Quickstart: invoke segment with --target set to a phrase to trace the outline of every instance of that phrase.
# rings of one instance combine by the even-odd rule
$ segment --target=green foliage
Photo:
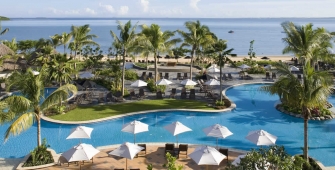
[[[10,18],[2,16],[0,16],[0,21],[6,21],[10,20]]]
[[[248,53],[250,60],[253,58],[255,58],[256,53],[253,51],[253,47],[254,41],[253,39],[250,43],[249,52]]]
[[[125,73],[125,78],[126,80],[130,80],[133,81],[138,79],[139,78],[137,72],[133,70],[126,70]]]
[[[224,101],[217,100],[215,103],[216,106],[224,106],[225,105]]]
[[[148,88],[150,92],[156,92],[157,88],[155,82],[155,80],[153,79],[148,79],[147,82],[147,88]]]
[[[246,70],[248,74],[263,74],[267,71],[263,68],[265,67],[256,66],[254,67],[252,67]]]
[[[168,170],[182,170],[183,168],[183,166],[181,165],[177,165],[176,162],[176,157],[174,157],[168,152],[167,154],[166,152],[166,157],[167,163],[162,166]]]
[[[253,150],[247,154],[243,159],[242,157],[239,165],[238,163],[238,166],[231,165],[226,166],[226,170],[239,170],[243,169],[254,170],[258,169],[279,170],[301,170],[305,162],[302,158],[298,156],[292,157],[291,155],[287,154],[284,147],[275,145],[276,146],[271,146],[268,148],[261,148],[257,150]]]
[[[34,166],[42,165],[52,163],[54,162],[54,160],[51,154],[47,149],[49,147],[50,147],[47,143],[46,139],[44,138],[42,143],[41,146],[36,147],[33,151],[29,152],[31,153],[31,155],[28,159],[24,164],[23,167],[27,167]]]
[[[186,85],[185,87],[187,90],[194,89],[194,85]]]

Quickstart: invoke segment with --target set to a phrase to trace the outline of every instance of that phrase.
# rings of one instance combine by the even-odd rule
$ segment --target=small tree
[[[162,166],[168,170],[181,170],[183,169],[183,165],[177,165],[176,162],[176,157],[173,157],[170,153],[166,153],[166,157],[167,163]],[[152,170],[153,168],[152,164],[150,164],[147,166],[147,170]]]
[[[257,54],[253,51],[253,47],[254,41],[253,39],[250,43],[249,51],[248,54],[251,61],[253,59],[251,58],[256,58],[255,54],[256,55]]]

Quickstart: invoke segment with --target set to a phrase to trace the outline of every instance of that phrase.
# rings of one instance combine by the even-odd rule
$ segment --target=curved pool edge
[[[228,108],[227,108],[220,110],[211,110],[193,109],[159,109],[151,110],[136,112],[132,112],[114,116],[92,120],[84,121],[63,121],[50,118],[43,115],[41,117],[43,120],[54,123],[61,124],[87,124],[101,122],[124,117],[129,116],[140,114],[152,113],[155,112],[174,111],[193,111],[207,113],[217,113],[228,112],[232,110],[236,107],[236,105],[232,103],[232,105]]]
[[[234,103],[235,107],[236,109],[236,104],[231,100],[229,98],[226,94],[226,91],[234,87],[243,85],[256,84],[272,84],[275,82],[252,82],[248,83],[243,83],[232,85],[226,88],[222,91],[222,95],[232,103],[232,106]]]

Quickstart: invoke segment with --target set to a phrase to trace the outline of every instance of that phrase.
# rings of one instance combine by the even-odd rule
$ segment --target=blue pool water
[[[134,120],[139,120],[145,123],[149,124],[149,132],[140,133],[136,135],[136,143],[149,142],[175,142],[175,138],[162,127],[175,121],[180,121],[194,131],[185,133],[179,135],[179,142],[199,144],[216,145],[216,138],[206,137],[202,130],[204,128],[217,123],[227,126],[234,134],[224,139],[219,139],[219,145],[226,147],[247,150],[251,148],[257,148],[254,144],[245,139],[249,131],[254,130],[263,129],[274,135],[278,136],[277,145],[284,145],[287,150],[290,154],[295,154],[302,153],[303,141],[303,120],[286,115],[279,112],[274,108],[274,103],[278,100],[278,96],[273,96],[257,91],[261,84],[237,86],[226,91],[227,96],[237,104],[237,108],[234,111],[222,113],[204,113],[185,111],[169,111],[136,115],[126,117],[98,123],[88,124],[84,125],[94,128],[91,139],[82,140],[82,142],[93,144],[95,147],[104,145],[119,144],[128,141],[133,142],[133,135],[128,133],[121,132],[121,128],[123,124]],[[322,122],[316,121],[309,121],[309,135],[310,155],[320,161],[327,166],[334,166],[335,148],[335,120],[331,120]],[[0,157],[9,158],[23,157],[25,155],[36,146],[36,126],[34,126],[17,137],[12,137],[5,143],[3,143],[3,138],[0,138]],[[63,152],[79,142],[79,140],[66,140],[71,128],[75,128],[75,125],[66,125],[58,124],[42,121],[42,138],[47,138],[49,145],[58,152]],[[3,135],[9,125],[0,126],[0,135]],[[335,105],[335,99],[332,95],[329,101]]]

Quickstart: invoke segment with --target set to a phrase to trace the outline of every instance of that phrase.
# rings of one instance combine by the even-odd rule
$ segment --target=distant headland
[[[0,16],[0,21],[10,20],[10,18],[2,16]]]

